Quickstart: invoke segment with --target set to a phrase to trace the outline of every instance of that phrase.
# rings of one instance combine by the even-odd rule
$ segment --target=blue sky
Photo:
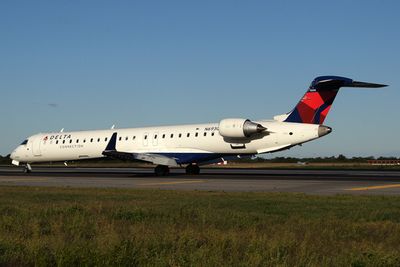
[[[357,80],[390,84],[388,88],[376,90],[345,89],[341,90],[325,123],[335,129],[331,134],[321,139],[272,156],[328,156],[342,154],[349,156],[400,156],[398,110],[400,75],[399,1],[141,1],[0,1],[0,154],[6,155],[27,136],[40,132],[53,131],[110,128],[114,123],[118,128],[185,123],[216,122],[223,118],[236,117],[262,119],[290,111],[302,95],[313,78],[320,75],[343,75]]]

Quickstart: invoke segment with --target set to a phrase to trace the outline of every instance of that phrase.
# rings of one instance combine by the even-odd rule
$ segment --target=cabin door
[[[34,156],[40,156],[42,155],[41,150],[41,143],[42,141],[40,136],[39,136],[35,138],[34,138],[32,142],[32,151]]]

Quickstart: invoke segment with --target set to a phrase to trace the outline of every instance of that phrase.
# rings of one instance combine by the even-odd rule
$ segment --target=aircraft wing
[[[136,160],[148,162],[158,165],[175,166],[179,166],[174,158],[168,157],[163,155],[151,153],[141,153],[127,152],[117,151],[116,148],[117,133],[115,132],[112,136],[106,148],[102,153],[103,155],[119,159],[126,160]]]
[[[150,162],[157,165],[175,166],[179,166],[174,158],[167,157],[163,155],[146,153],[136,153],[122,152],[114,150],[115,151],[103,151],[102,155],[108,156],[114,158],[125,160],[137,160],[141,161]]]

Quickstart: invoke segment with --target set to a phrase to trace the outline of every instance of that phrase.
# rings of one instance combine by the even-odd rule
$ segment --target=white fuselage
[[[320,137],[319,129],[320,125],[299,123],[292,123],[270,120],[257,122],[268,128],[268,132],[255,135],[248,138],[227,138],[220,135],[218,128],[218,123],[185,125],[138,128],[116,129],[88,131],[41,133],[30,137],[13,151],[11,158],[17,163],[25,163],[59,161],[67,161],[85,159],[101,158],[106,147],[113,133],[117,133],[116,150],[128,153],[140,153],[164,155],[175,159],[178,164],[199,163],[220,159],[224,157],[240,155],[251,155],[279,151]]]
[[[387,85],[355,81],[346,77],[332,76],[321,76],[315,78],[311,83],[306,92],[295,107],[288,113],[276,116],[271,120],[252,121],[244,118],[226,118],[217,123],[169,126],[138,128],[67,132],[51,133],[42,133],[30,137],[15,149],[10,156],[14,165],[25,163],[25,172],[31,172],[31,162],[67,161],[108,157],[126,160],[137,160],[156,164],[155,175],[169,175],[169,166],[178,166],[186,164],[186,174],[200,174],[200,169],[197,165],[221,161],[235,157],[248,156],[279,151],[322,137],[330,133],[332,128],[322,125],[340,88],[345,87],[379,88]]]

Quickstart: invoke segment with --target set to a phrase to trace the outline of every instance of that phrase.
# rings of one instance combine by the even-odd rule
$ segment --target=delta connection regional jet
[[[31,171],[31,163],[41,162],[70,161],[108,157],[126,160],[149,162],[155,164],[155,174],[161,176],[169,174],[169,167],[185,166],[187,174],[200,174],[200,165],[219,162],[229,159],[281,151],[327,135],[333,130],[329,127],[322,125],[340,88],[349,87],[380,88],[387,85],[354,81],[348,78],[333,76],[322,76],[314,79],[307,91],[293,110],[286,114],[276,116],[271,120],[262,120],[256,121],[240,118],[230,118],[224,119],[217,123],[152,127],[87,131],[42,133],[31,136],[20,144],[11,154],[12,164],[17,165],[24,164],[26,173]]]

